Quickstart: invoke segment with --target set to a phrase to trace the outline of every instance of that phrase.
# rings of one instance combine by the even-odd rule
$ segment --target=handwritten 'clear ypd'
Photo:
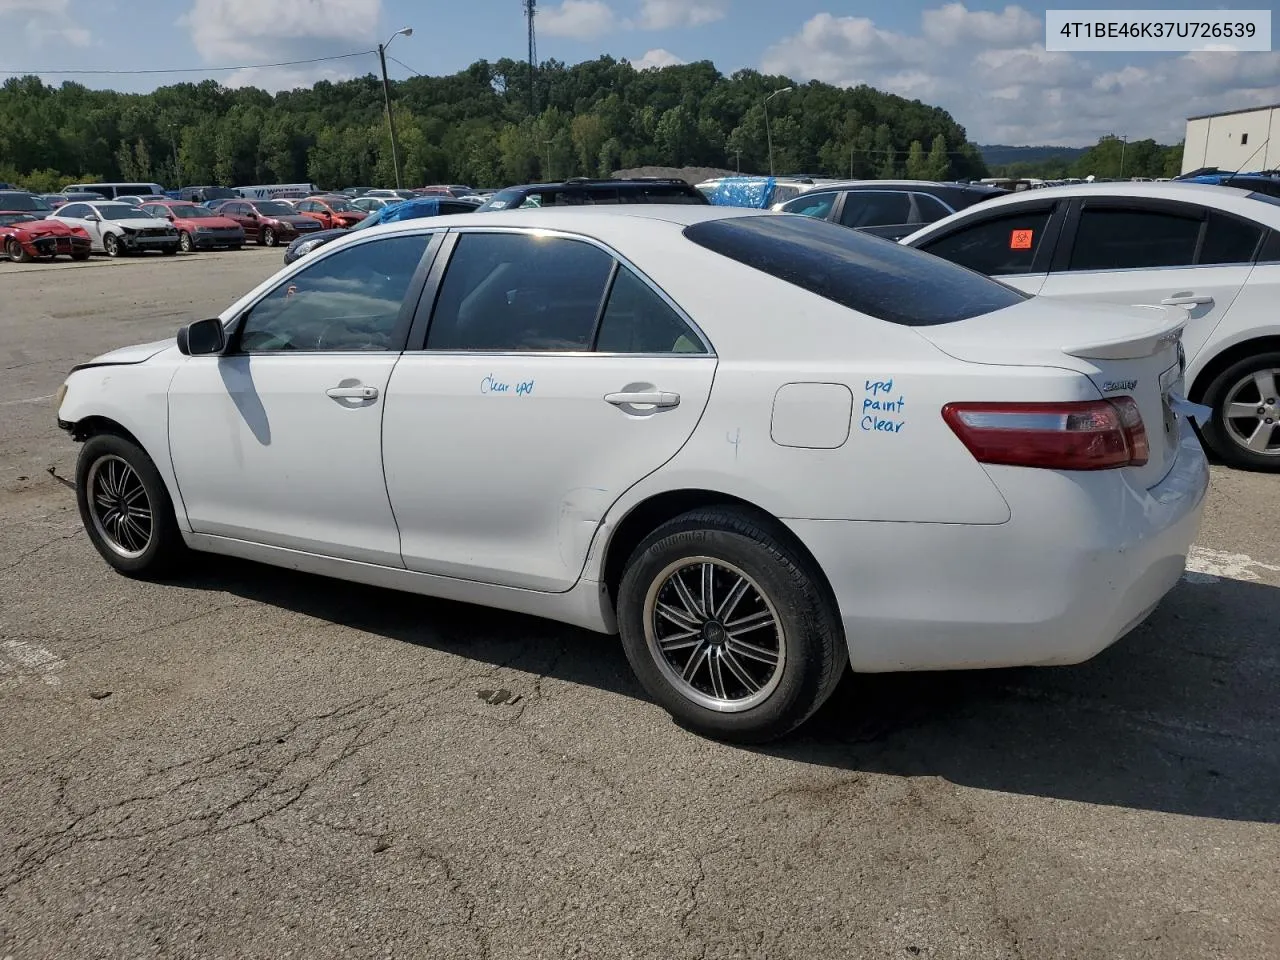
[[[513,393],[518,396],[527,396],[533,393],[535,385],[535,380],[521,381],[514,385],[497,379],[491,373],[481,381],[480,394],[506,394]]]
[[[905,397],[901,393],[894,399],[894,379],[886,380],[865,380],[865,393],[862,403],[861,429],[869,432],[900,433],[907,422],[888,415],[902,415],[905,405]]]

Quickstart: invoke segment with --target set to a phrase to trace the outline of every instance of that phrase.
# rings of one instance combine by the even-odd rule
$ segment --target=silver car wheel
[[[1280,407],[1276,384],[1280,377],[1280,369],[1269,368],[1254,371],[1236,383],[1227,393],[1223,407],[1223,422],[1232,441],[1252,454],[1280,458]]]
[[[768,700],[781,682],[786,659],[786,637],[775,607],[761,587],[743,570],[721,559],[694,556],[671,563],[653,579],[645,599],[642,621],[650,653],[665,679],[686,698],[703,707],[723,714],[747,711]]]
[[[131,465],[120,456],[106,455],[95,461],[90,468],[86,481],[87,502],[95,531],[99,537],[112,551],[127,559],[138,559],[150,545],[154,531],[152,506],[141,478]]]

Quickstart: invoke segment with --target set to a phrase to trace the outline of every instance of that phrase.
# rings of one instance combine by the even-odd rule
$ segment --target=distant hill
[[[986,164],[991,167],[1002,166],[1014,163],[1037,163],[1049,160],[1059,160],[1070,164],[1079,158],[1090,148],[1079,148],[1050,146],[979,145],[977,148]]]

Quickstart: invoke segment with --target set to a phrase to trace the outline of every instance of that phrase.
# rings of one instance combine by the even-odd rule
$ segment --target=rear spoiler
[[[1102,340],[1082,345],[1063,347],[1063,352],[1071,356],[1082,359],[1120,360],[1141,358],[1155,354],[1169,345],[1178,343],[1181,339],[1182,332],[1189,319],[1187,311],[1181,307],[1138,305],[1157,312],[1161,322],[1151,329],[1136,336],[1130,335],[1109,340]]]

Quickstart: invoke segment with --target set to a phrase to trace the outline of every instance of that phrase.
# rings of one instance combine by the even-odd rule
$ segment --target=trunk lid
[[[1184,362],[1180,334],[1189,317],[1181,307],[1145,306],[1124,307],[1066,304],[1035,297],[1024,304],[956,323],[914,328],[916,332],[948,355],[966,362],[1015,366],[1041,366],[1072,370],[1088,378],[1103,398],[1131,396],[1139,406],[1150,446],[1150,458],[1144,466],[1123,468],[1148,489],[1161,481],[1172,467],[1178,446],[1180,430],[1170,400],[1170,394],[1182,395]]]

